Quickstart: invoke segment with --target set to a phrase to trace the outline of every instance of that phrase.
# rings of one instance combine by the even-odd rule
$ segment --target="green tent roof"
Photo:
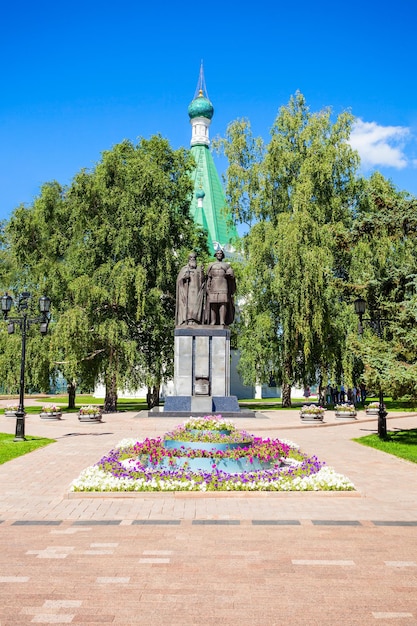
[[[222,185],[209,148],[205,145],[193,145],[190,150],[198,166],[193,173],[194,189],[191,205],[191,214],[195,222],[203,227],[208,233],[209,249],[217,249],[219,243],[222,248],[227,244],[231,243],[238,235],[234,225],[229,226],[227,222],[228,218],[228,212],[226,200]]]

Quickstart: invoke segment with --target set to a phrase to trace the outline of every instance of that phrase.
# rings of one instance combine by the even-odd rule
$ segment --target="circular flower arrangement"
[[[49,405],[44,405],[41,410],[41,413],[61,413],[62,411],[61,407],[56,405],[52,405],[48,404]]]
[[[202,437],[209,437],[206,423],[199,429],[187,428],[187,423],[166,434],[164,438],[148,438],[141,442],[133,440],[124,440],[106,455],[95,465],[84,470],[71,484],[70,491],[265,491],[350,490],[355,488],[347,478],[337,473],[313,456],[309,457],[301,453],[295,444],[274,439],[263,439],[238,430],[234,426],[230,435],[212,432],[211,439],[202,442]],[[201,430],[200,438],[195,443],[194,436],[190,431]],[[191,441],[197,445],[193,448],[185,445]],[[176,441],[175,447],[168,446],[170,441]],[[221,426],[220,419],[216,416],[216,425]],[[226,430],[221,427],[212,430]],[[244,466],[244,471],[237,469]]]
[[[89,406],[84,406],[80,407],[79,411],[79,415],[95,415],[100,414],[102,413],[102,409],[98,406],[92,405],[87,405]]]
[[[41,419],[61,419],[62,413],[61,407],[53,404],[47,404],[42,407],[40,414]]]
[[[19,407],[18,404],[8,404],[5,408],[5,416],[8,417],[16,417],[16,412],[17,412]]]
[[[300,412],[305,414],[312,415],[320,415],[324,414],[324,407],[315,405],[311,404],[313,405],[309,405],[303,406]]]
[[[209,415],[202,417],[191,417],[183,423],[183,427],[185,430],[212,431],[227,431],[232,432],[237,430],[235,424],[230,421],[222,419],[221,415],[210,416]]]
[[[336,410],[334,411],[344,412],[355,413],[356,411],[356,409],[354,405],[352,404],[336,404],[334,408]]]
[[[5,407],[5,411],[10,412],[14,412],[18,411],[19,405],[17,404],[10,404]]]

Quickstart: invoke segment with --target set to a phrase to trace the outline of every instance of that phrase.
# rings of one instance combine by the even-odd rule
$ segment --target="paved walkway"
[[[361,413],[353,423],[335,419],[332,411],[326,415],[324,424],[300,424],[297,411],[267,411],[253,419],[238,419],[239,426],[255,434],[291,439],[353,481],[358,491],[343,493],[248,493],[196,494],[192,493],[106,494],[68,494],[70,481],[125,437],[157,436],[176,425],[180,420],[130,412],[106,415],[100,424],[79,423],[76,414],[66,414],[61,421],[45,421],[34,415],[26,419],[26,434],[55,437],[56,443],[0,466],[0,626],[49,623],[181,626],[213,626],[220,621],[227,626],[378,624],[417,624],[417,466],[355,443],[351,439],[375,431],[377,422]],[[388,419],[388,429],[417,428],[417,414],[392,414]],[[15,420],[0,416],[0,431],[14,433]]]

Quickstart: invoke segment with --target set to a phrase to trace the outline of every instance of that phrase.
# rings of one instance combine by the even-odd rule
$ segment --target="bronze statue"
[[[197,266],[197,253],[191,252],[188,258],[188,264],[181,269],[177,277],[176,290],[176,326],[185,325],[201,325],[203,322],[204,298],[204,289],[205,285],[204,272],[202,266]]]
[[[206,323],[212,325],[228,326],[233,322],[235,313],[234,300],[233,296],[236,290],[236,282],[233,270],[229,263],[223,261],[225,255],[222,249],[218,249],[215,254],[217,260],[210,264],[207,269],[206,282]]]

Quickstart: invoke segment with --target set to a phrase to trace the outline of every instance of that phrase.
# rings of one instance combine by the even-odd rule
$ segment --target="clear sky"
[[[45,182],[55,180],[67,185],[79,170],[92,167],[100,158],[100,153],[124,139],[148,138],[158,132],[176,148],[189,146],[191,131],[186,107],[193,99],[202,59],[207,89],[215,110],[210,136],[223,135],[229,122],[244,116],[250,120],[254,133],[267,139],[278,110],[299,89],[313,112],[330,105],[336,115],[348,108],[358,120],[353,139],[363,158],[363,172],[368,175],[377,168],[400,188],[417,195],[417,60],[416,31],[417,3],[413,0],[386,3],[367,0],[339,3],[326,0],[289,2],[277,0],[192,2],[79,0],[68,2],[24,0],[3,5],[0,27],[0,53],[2,60],[0,111],[0,219],[7,218],[20,203],[30,204]]]

